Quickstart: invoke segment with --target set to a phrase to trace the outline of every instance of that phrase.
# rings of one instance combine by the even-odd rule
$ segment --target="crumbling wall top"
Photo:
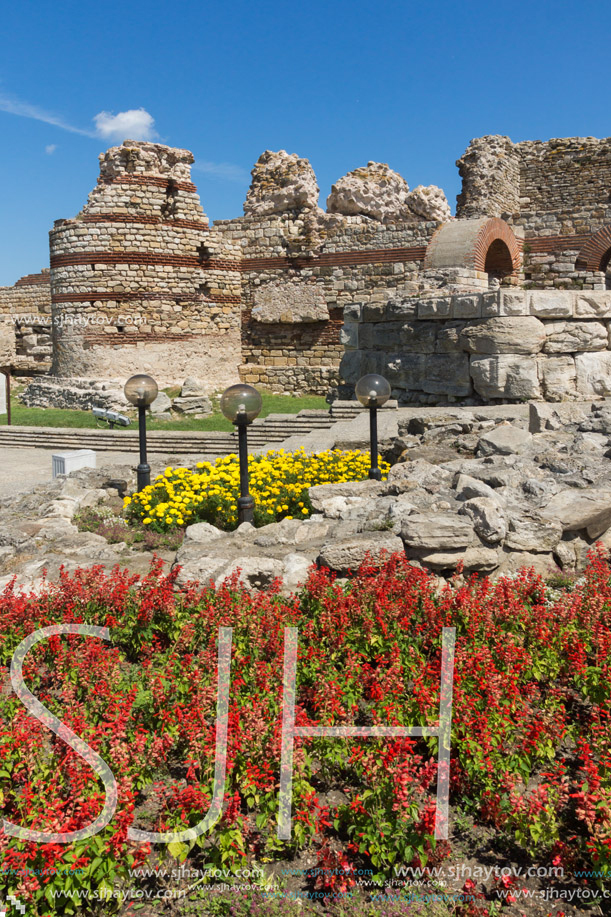
[[[194,160],[194,156],[189,150],[143,141],[125,140],[121,146],[112,147],[100,155],[100,179],[105,180],[115,179],[123,174],[147,175],[187,182],[191,181],[190,167]]]
[[[309,161],[294,154],[288,154],[284,149],[277,152],[266,150],[258,159],[251,172],[252,180],[244,205],[244,215],[260,217],[269,214],[291,211],[312,210],[318,209],[318,199],[319,191],[315,174]]]

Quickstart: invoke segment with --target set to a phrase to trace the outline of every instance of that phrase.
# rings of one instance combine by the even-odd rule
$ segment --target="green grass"
[[[11,395],[12,424],[20,426],[82,428],[107,428],[106,424],[96,420],[90,411],[68,410],[53,408],[27,408],[17,398],[18,392]],[[207,431],[231,431],[233,427],[218,410],[218,399],[214,398],[215,414],[202,419],[183,418],[166,421],[161,421],[149,416],[147,425],[150,430]],[[323,396],[309,395],[295,397],[275,394],[261,390],[263,405],[260,416],[265,417],[272,413],[290,413],[295,414],[304,409],[328,409]],[[137,422],[133,419],[130,427],[115,427],[115,430],[137,430]],[[0,425],[7,425],[7,415],[0,416]],[[165,389],[173,397],[178,393],[176,389]]]

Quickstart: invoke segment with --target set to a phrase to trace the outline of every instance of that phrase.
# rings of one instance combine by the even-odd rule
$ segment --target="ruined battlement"
[[[155,143],[128,141],[100,155],[100,175],[82,210],[73,218],[56,221],[50,235],[50,274],[37,308],[52,310],[53,341],[41,344],[51,350],[55,375],[118,379],[138,370],[152,372],[165,385],[192,375],[206,380],[212,392],[240,378],[279,391],[325,392],[342,379],[349,386],[356,367],[376,366],[392,375],[398,350],[383,354],[394,333],[403,341],[404,331],[353,329],[355,308],[362,317],[397,301],[405,312],[406,327],[421,320],[433,300],[442,303],[443,322],[463,320],[454,313],[454,297],[520,294],[527,303],[529,291],[599,296],[611,285],[611,139],[579,138],[514,143],[503,135],[475,138],[457,163],[463,183],[453,218],[444,192],[436,186],[410,185],[386,163],[368,162],[336,180],[326,197],[326,210],[319,205],[319,186],[311,163],[294,153],[265,151],[254,165],[242,216],[209,224],[191,175],[192,153]],[[511,362],[510,385],[477,386],[470,369],[484,362],[459,346],[451,359],[453,334],[448,328],[427,359],[415,359],[421,382],[396,374],[395,394],[404,400],[458,397],[457,390],[485,398],[520,397],[519,357]],[[570,357],[549,357],[549,347],[530,360],[527,390],[551,400],[562,363],[576,382],[558,384],[556,392],[584,391],[589,349],[608,350],[601,333],[591,342],[588,329],[576,329],[577,337],[567,330]],[[13,287],[0,290],[0,312],[8,312],[34,281],[25,278]],[[443,380],[445,358],[460,368],[460,384]],[[425,377],[439,363],[439,379],[433,392]],[[515,351],[504,349],[498,368],[521,350],[517,339]],[[578,314],[569,314],[565,323],[577,322]]]

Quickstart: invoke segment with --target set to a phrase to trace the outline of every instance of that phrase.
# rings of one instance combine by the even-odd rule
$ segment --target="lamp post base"
[[[380,469],[377,467],[375,468],[371,468],[368,475],[369,479],[373,479],[378,481],[382,481],[382,474]]]
[[[146,487],[150,485],[150,465],[140,463],[137,468],[137,486],[138,492],[142,491]]]
[[[238,526],[244,522],[253,523],[254,515],[254,497],[250,496],[239,497],[237,502],[238,510]]]

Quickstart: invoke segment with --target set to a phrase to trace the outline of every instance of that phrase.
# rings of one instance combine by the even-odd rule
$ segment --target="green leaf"
[[[175,858],[180,860],[185,858],[189,850],[188,846],[186,844],[179,842],[172,842],[167,845],[168,852]]]

